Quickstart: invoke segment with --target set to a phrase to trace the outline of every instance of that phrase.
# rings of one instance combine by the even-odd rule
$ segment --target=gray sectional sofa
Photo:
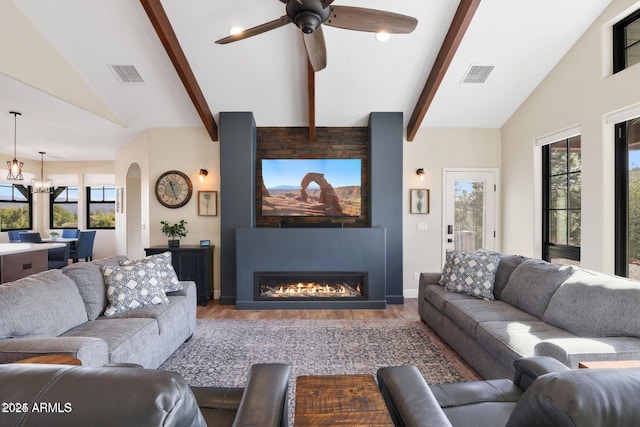
[[[54,353],[74,355],[86,366],[100,366],[110,363],[135,363],[147,368],[156,368],[172,354],[195,331],[197,290],[194,282],[182,282],[183,291],[166,292],[169,303],[134,309],[107,317],[103,315],[108,303],[101,266],[118,266],[120,261],[127,258],[118,256],[102,260],[72,264],[60,270],[50,270],[0,285],[0,363],[7,363],[22,359]]]
[[[640,359],[640,282],[568,266],[562,266],[520,256],[499,254],[499,258],[492,289],[494,300],[481,299],[467,294],[448,291],[440,283],[442,273],[424,273],[420,276],[418,309],[421,319],[432,328],[486,379],[514,377],[514,360],[524,357],[537,356],[551,356],[571,368],[577,368],[579,361]]]

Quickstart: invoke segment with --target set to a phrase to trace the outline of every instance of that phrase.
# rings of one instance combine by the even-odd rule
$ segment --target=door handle
[[[448,238],[447,241],[449,243],[455,243],[459,241],[456,240],[451,239],[453,238]]]

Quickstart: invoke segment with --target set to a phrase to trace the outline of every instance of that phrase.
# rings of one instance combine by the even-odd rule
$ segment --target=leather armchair
[[[579,426],[588,427],[640,425],[640,410],[637,405],[637,397],[640,393],[640,369],[586,369],[572,370],[551,357],[532,357],[520,359],[515,362],[516,373],[513,381],[504,379],[435,385],[428,385],[416,367],[408,366],[383,368],[378,371],[378,383],[396,426],[416,427],[420,426],[527,427]]]
[[[174,426],[178,427],[253,426],[266,426],[279,427],[287,424],[287,392],[290,366],[281,364],[255,365],[251,367],[245,388],[198,387],[192,390],[181,376],[175,372],[115,366],[96,368],[78,366],[29,364],[0,364],[0,401],[3,406],[0,410],[0,425],[45,426]]]

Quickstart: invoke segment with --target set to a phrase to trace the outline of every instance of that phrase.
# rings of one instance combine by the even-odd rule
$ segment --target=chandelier
[[[36,178],[31,180],[31,189],[32,193],[50,193],[53,188],[53,183],[51,179],[44,179],[43,170],[43,155],[47,153],[39,151],[39,153],[41,156],[41,171],[40,178]]]
[[[7,180],[23,180],[22,172],[22,168],[24,163],[17,160],[16,151],[16,145],[17,123],[17,116],[22,114],[19,112],[12,111],[9,113],[14,115],[14,159],[11,161],[7,161],[8,173]]]

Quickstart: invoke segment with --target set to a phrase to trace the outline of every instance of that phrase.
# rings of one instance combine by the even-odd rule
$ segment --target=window
[[[50,197],[50,228],[55,229],[59,229],[70,228],[74,229],[78,228],[78,188],[69,186],[62,186],[58,187],[54,187],[52,194]]]
[[[543,259],[552,262],[572,264],[578,264],[580,260],[581,230],[581,138],[579,135],[550,144],[543,147]]]
[[[4,183],[0,183],[0,218],[2,231],[28,229],[32,229],[32,200],[29,188],[23,185]]]
[[[640,9],[634,13],[613,26],[613,50],[614,74],[632,66],[640,62]]]
[[[629,277],[636,280],[640,279],[640,118],[616,125],[615,170],[615,213],[616,217],[615,231],[616,235],[615,252],[615,271],[617,275]]]
[[[115,228],[115,208],[116,192],[115,187],[106,187],[99,186],[95,187],[87,187],[87,228],[92,229],[111,229]]]

